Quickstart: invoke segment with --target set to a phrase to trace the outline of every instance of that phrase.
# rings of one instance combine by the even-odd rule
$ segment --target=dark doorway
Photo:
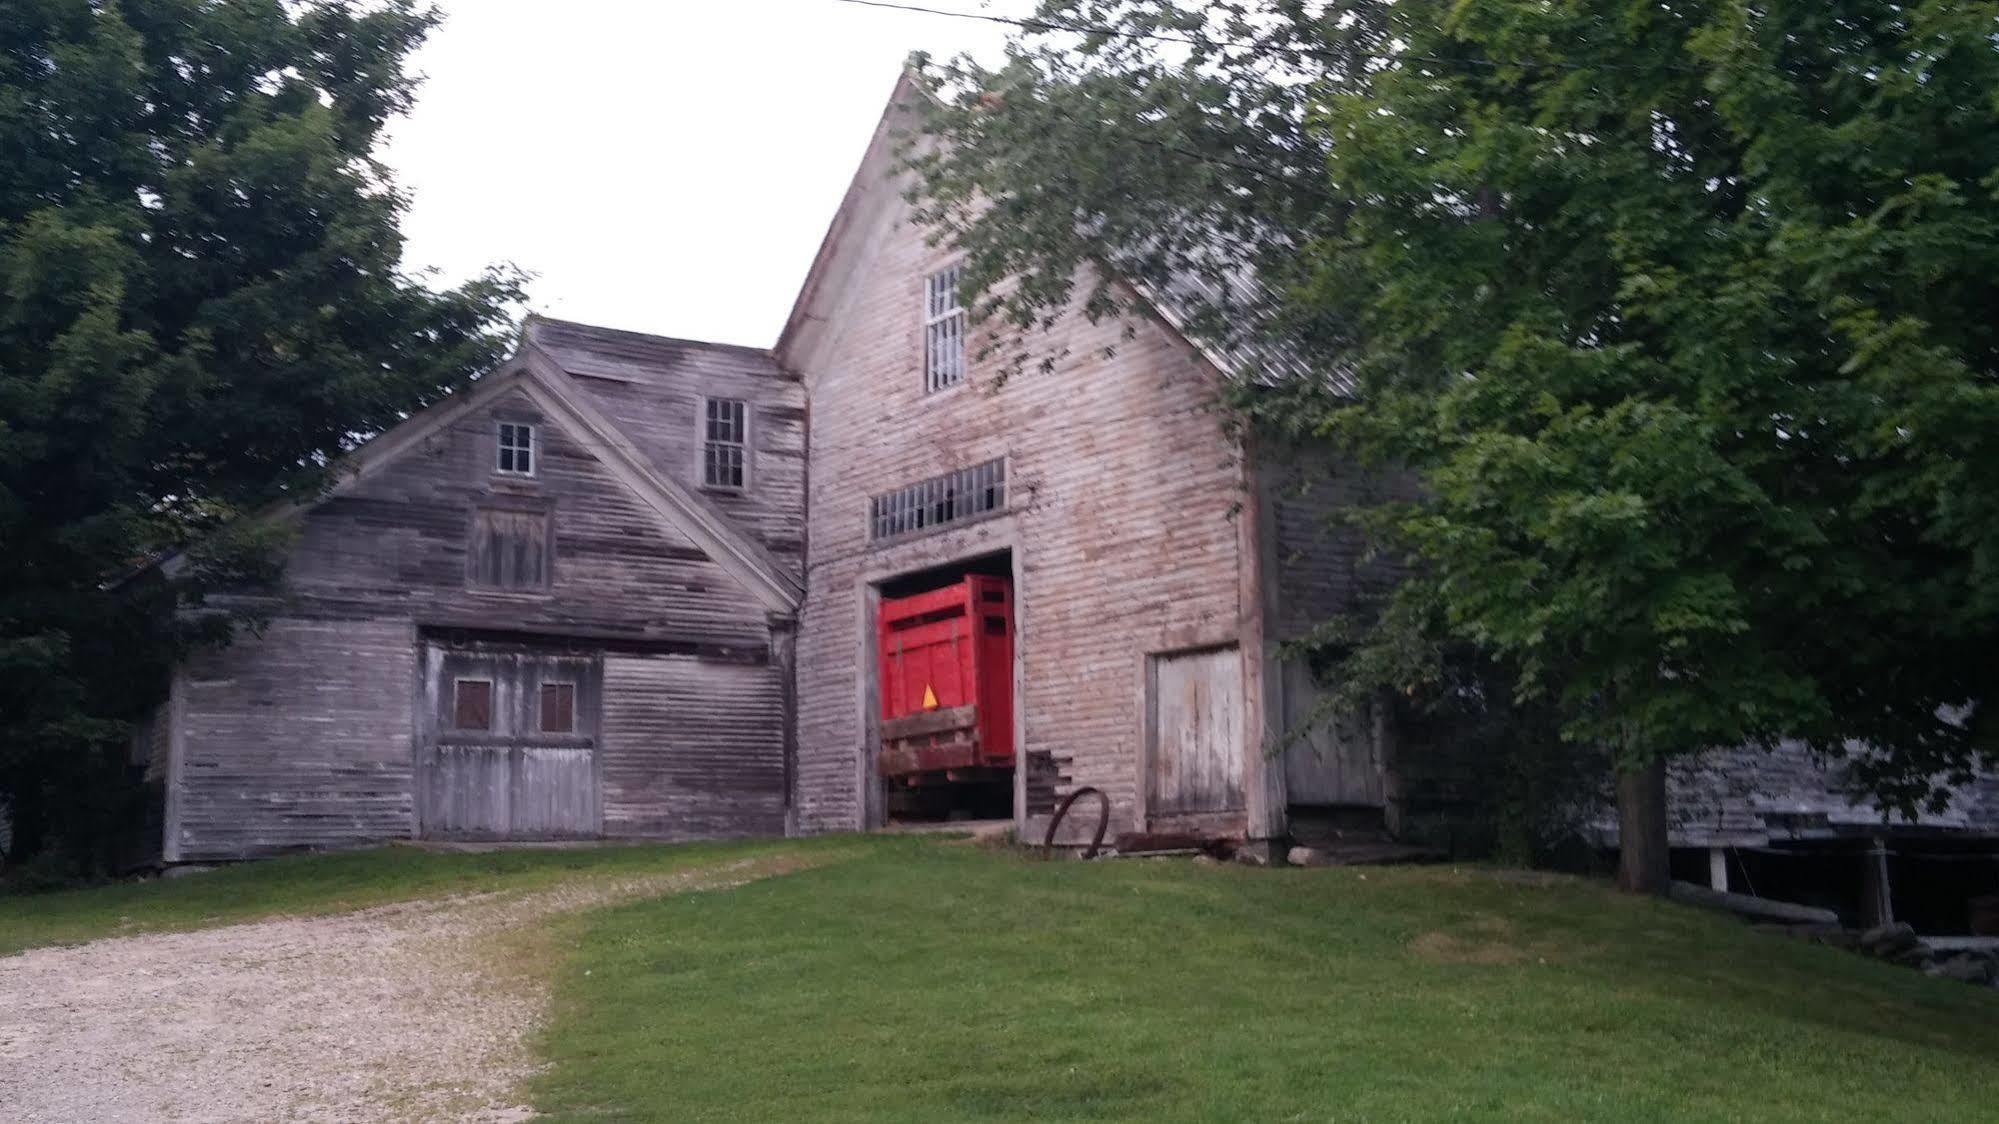
[[[905,574],[880,583],[875,626],[873,671],[877,704],[876,776],[883,786],[885,818],[891,824],[928,824],[1009,819],[1013,815],[1015,756],[1014,711],[1015,672],[1013,574],[1011,554],[1003,552]]]

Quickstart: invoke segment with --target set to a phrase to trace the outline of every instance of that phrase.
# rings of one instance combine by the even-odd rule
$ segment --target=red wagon
[[[895,786],[908,788],[938,785],[989,784],[1005,779],[1014,765],[1013,712],[1013,600],[1007,579],[973,574],[946,588],[880,602],[878,644],[882,744],[878,772]]]

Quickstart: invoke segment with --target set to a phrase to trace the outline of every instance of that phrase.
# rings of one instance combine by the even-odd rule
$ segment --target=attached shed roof
[[[769,349],[666,337],[583,324],[535,315],[529,318],[525,328],[530,340],[569,375],[643,384],[685,380],[710,373],[775,378],[788,378]]]
[[[1999,775],[1981,771],[1970,784],[1958,788],[1942,811],[1923,811],[1913,819],[1886,815],[1865,796],[1855,802],[1839,764],[1818,758],[1801,742],[1788,739],[1767,750],[1753,747],[1715,749],[1672,765],[1669,771],[1670,834],[1674,847],[1761,846],[1890,835],[1943,833],[1982,836],[1999,834]],[[1606,845],[1614,845],[1617,831],[1615,811],[1605,805],[1590,825],[1591,833]]]

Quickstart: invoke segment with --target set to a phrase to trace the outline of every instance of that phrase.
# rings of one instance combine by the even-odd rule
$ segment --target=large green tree
[[[1380,541],[1418,564],[1345,661],[1349,687],[1432,684],[1440,653],[1467,646],[1501,663],[1523,702],[1552,709],[1566,739],[1612,752],[1618,764],[1625,886],[1657,891],[1665,882],[1664,761],[1705,748],[1801,737],[1842,761],[1857,790],[1904,812],[1932,803],[1980,761],[1999,596],[1999,4],[1949,0],[1555,0],[1384,0],[1187,4],[1146,0],[1052,0],[997,69],[959,60],[940,68],[931,142],[910,150],[941,235],[966,248],[985,312],[1010,325],[1014,360],[1034,360],[1037,326],[1072,301],[1097,314],[1120,308],[1119,278],[1172,286],[1204,304],[1198,328],[1217,337],[1269,336],[1316,373],[1250,381],[1234,397],[1263,437],[1324,442],[1419,475],[1421,496],[1361,515]]]
[[[518,278],[498,271],[457,289],[436,292],[400,268],[402,198],[373,154],[385,122],[408,107],[414,85],[403,64],[436,19],[411,1],[10,0],[0,4],[0,805],[12,815],[16,858],[59,843],[83,860],[127,808],[122,746],[132,719],[159,696],[165,664],[182,645],[214,635],[176,620],[170,587],[117,580],[143,560],[196,539],[246,508],[314,486],[317,472],[352,443],[472,377],[500,353]],[[266,560],[250,542],[189,569],[190,581]]]

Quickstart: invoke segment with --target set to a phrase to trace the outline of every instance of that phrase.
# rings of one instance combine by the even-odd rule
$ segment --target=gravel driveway
[[[780,856],[733,862],[655,878],[625,881],[581,880],[534,893],[503,893],[403,904],[330,917],[275,920],[190,932],[102,940],[75,947],[33,950],[0,961],[0,1119],[8,1122],[157,1121],[509,1121],[527,1119],[521,1085],[536,1069],[528,1045],[549,1001],[548,974],[534,956],[536,923],[557,913],[645,896],[728,887],[798,868],[800,859]]]

